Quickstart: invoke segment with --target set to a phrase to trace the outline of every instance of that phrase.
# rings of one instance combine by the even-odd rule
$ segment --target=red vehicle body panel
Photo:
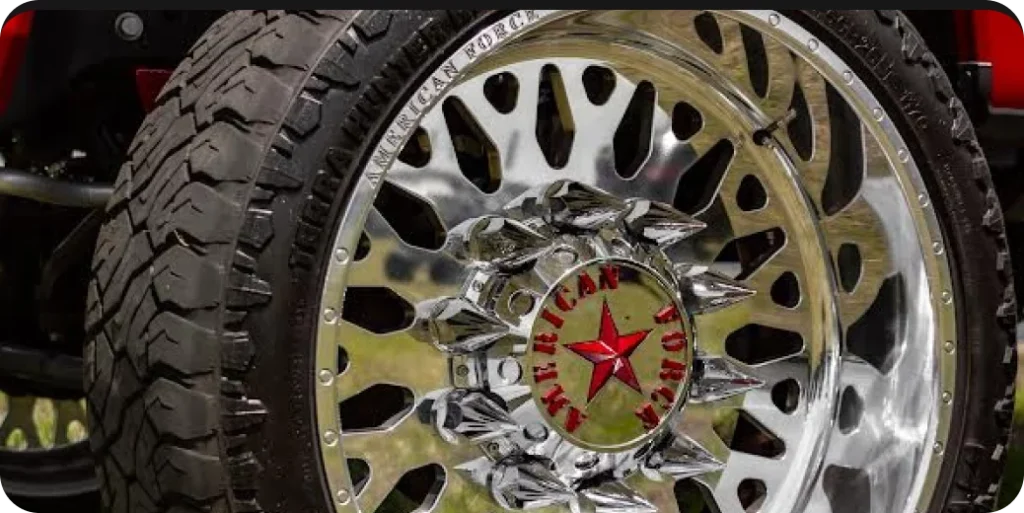
[[[25,50],[31,29],[34,12],[26,11],[11,17],[0,29],[0,116],[6,111],[21,64],[24,58]]]
[[[1024,28],[1012,17],[1002,12],[991,10],[974,10],[957,12],[958,35],[958,43],[961,60],[991,64],[992,81],[989,102],[993,107],[1019,109],[1024,109]]]

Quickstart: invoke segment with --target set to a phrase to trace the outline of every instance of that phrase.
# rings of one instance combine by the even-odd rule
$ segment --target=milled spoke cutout
[[[463,102],[458,97],[450,97],[443,102],[442,109],[454,146],[459,166],[466,178],[484,193],[494,193],[501,185],[501,159],[495,145]]]
[[[863,414],[864,406],[863,400],[854,387],[846,387],[843,391],[840,402],[838,425],[840,431],[844,434],[849,434],[859,426]]]
[[[377,209],[400,238],[409,245],[426,249],[441,249],[446,237],[446,230],[435,209],[425,200],[402,187],[383,181],[374,204]]]
[[[741,281],[749,277],[753,274],[767,262],[784,246],[786,238],[782,228],[772,228],[732,240],[724,247],[716,259],[713,267],[719,269],[724,273]]]
[[[727,354],[748,365],[758,365],[780,360],[800,353],[804,347],[803,337],[798,333],[767,326],[755,324],[749,324],[730,334],[726,339],[726,350]]]
[[[431,511],[445,483],[446,475],[445,468],[435,463],[406,472],[376,510],[376,513],[411,513],[417,511]]]
[[[680,180],[673,205],[678,209],[688,214],[693,215],[707,208],[715,197],[721,184],[723,178],[734,156],[734,147],[731,141],[724,139],[714,145],[705,153],[685,172]]]
[[[347,461],[347,465],[350,477],[354,490],[357,495],[363,490],[370,477],[370,469],[368,464],[365,460],[353,458],[349,458]]]
[[[880,372],[886,374],[893,365],[894,352],[903,327],[899,322],[901,310],[907,307],[904,297],[905,293],[902,276],[898,275],[888,278],[883,282],[874,301],[862,317],[849,327],[847,333],[847,351],[859,357],[873,366]]]
[[[563,168],[567,164],[573,144],[575,133],[575,127],[562,75],[555,65],[547,65],[542,68],[538,95],[536,137],[545,158],[550,166],[555,169]]]
[[[353,257],[353,261],[358,262],[363,261],[369,254],[372,248],[371,240],[367,233],[363,231],[360,236],[360,239],[354,256]]]
[[[764,482],[756,479],[746,479],[741,481],[737,489],[737,493],[740,504],[746,512],[751,513],[759,512],[767,497],[767,489]]]
[[[638,84],[624,116],[615,133],[613,144],[615,159],[615,169],[618,175],[625,179],[633,178],[639,172],[641,167],[649,157],[651,149],[652,125],[657,94],[653,85],[649,82],[644,81]]]
[[[345,301],[342,313],[342,318],[373,333],[386,334],[404,330],[410,326],[415,316],[415,310],[413,306],[400,296],[390,289],[385,287],[350,287],[346,293]]]
[[[768,200],[767,193],[760,181],[753,175],[746,175],[741,181],[737,191],[736,200],[737,205],[742,211],[751,212],[759,210],[766,206]]]
[[[707,490],[705,486],[692,479],[685,479],[677,482],[674,487],[674,492],[677,505],[680,513],[720,513],[715,506],[711,493]]]
[[[852,243],[845,243],[840,246],[837,257],[837,264],[840,283],[843,289],[848,293],[852,293],[859,283],[863,269],[860,251],[857,245]]]
[[[750,84],[754,91],[759,97],[764,98],[767,94],[769,82],[769,67],[764,40],[759,32],[744,25],[740,28],[749,74]]]
[[[519,82],[515,75],[509,72],[503,72],[492,75],[485,81],[484,85],[483,94],[495,109],[502,114],[507,114],[515,110],[517,104],[519,93]]]
[[[872,498],[870,477],[863,470],[833,465],[825,468],[822,482],[824,490],[832,509],[832,513],[860,513],[864,510],[864,506],[872,504]]]
[[[773,301],[777,304],[786,308],[794,308],[799,305],[801,297],[799,282],[795,274],[790,271],[786,271],[778,277],[773,284],[771,290],[771,296]]]
[[[710,49],[718,54],[722,54],[724,50],[724,46],[722,33],[716,17],[710,13],[703,13],[693,18],[694,26],[701,41]]]
[[[789,378],[775,384],[772,388],[771,393],[772,402],[782,413],[791,414],[796,410],[799,404],[800,398],[800,385],[795,379]]]
[[[724,424],[717,424],[715,428],[721,438],[727,443],[731,450],[766,458],[776,458],[783,455],[786,449],[784,441],[755,420],[750,414],[741,410],[735,418],[735,424],[731,426]],[[727,430],[731,427],[732,431]]]
[[[386,429],[394,425],[412,411],[414,399],[412,392],[404,387],[386,384],[377,384],[343,401],[339,404],[342,426],[346,433],[356,433],[368,431],[374,431]]]
[[[616,86],[616,78],[614,72],[605,67],[592,65],[585,68],[582,78],[587,97],[591,103],[597,106],[604,105],[610,98]]]
[[[398,156],[399,161],[416,168],[420,168],[424,167],[430,162],[431,156],[431,149],[429,137],[426,131],[421,126],[417,128]]]
[[[689,103],[684,101],[679,101],[674,107],[672,113],[672,130],[677,139],[681,141],[685,141],[689,140],[699,132],[703,127],[704,122],[703,117],[699,111]]]
[[[821,203],[826,215],[834,215],[849,205],[861,188],[865,173],[864,154],[860,121],[850,107],[830,85],[826,89],[831,135],[831,157],[821,199]]]

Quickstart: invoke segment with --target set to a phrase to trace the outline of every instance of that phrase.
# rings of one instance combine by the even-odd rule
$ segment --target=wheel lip
[[[815,68],[843,97],[859,116],[863,124],[889,157],[900,155],[898,159],[889,159],[892,170],[900,180],[922,249],[937,243],[946,246],[938,218],[929,202],[923,178],[898,129],[863,81],[838,56],[798,23],[776,11],[736,11],[719,13],[753,27],[783,43]],[[388,143],[382,140],[371,154],[346,206],[333,248],[347,255],[355,254],[362,229],[384,175],[396,158],[398,152],[413,133],[413,128],[403,128],[398,118],[405,113],[410,127],[416,127],[421,119],[451,88],[458,79],[473,74],[467,68],[539,25],[573,14],[579,11],[530,11],[533,21],[523,22],[528,11],[518,11],[474,32],[482,34],[517,17],[519,25],[505,39],[469,56],[461,46],[445,63],[456,64],[457,74],[445,73],[440,66],[431,74],[448,84],[432,98],[412,109],[416,96],[405,103],[386,131],[401,135]],[[928,287],[942,294],[931,294],[936,344],[933,351],[939,372],[938,386],[943,390],[955,390],[956,355],[942,350],[940,341],[956,341],[956,310],[951,296],[953,292],[950,263],[946,254],[938,258],[924,258]],[[335,387],[315,379],[317,401],[326,401],[330,408],[316,408],[324,470],[338,512],[360,511],[348,491],[353,489],[338,436],[341,430],[337,408],[338,400]],[[932,392],[935,400],[928,422],[928,439],[924,446],[936,448],[931,458],[922,457],[913,488],[917,497],[916,510],[923,511],[929,507],[945,455],[941,448],[949,436],[952,408],[941,401],[937,386]],[[326,273],[320,311],[331,312],[318,326],[315,374],[332,366],[336,345],[335,330],[347,280],[346,275],[350,258],[333,259]],[[824,451],[828,444],[828,437],[821,437],[816,452]],[[908,193],[922,191],[920,203],[914,203]],[[799,494],[805,501],[811,491],[806,483]]]

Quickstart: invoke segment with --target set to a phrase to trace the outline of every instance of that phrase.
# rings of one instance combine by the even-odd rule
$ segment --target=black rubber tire
[[[215,23],[174,74],[132,145],[130,160],[123,166],[97,249],[89,292],[87,376],[92,432],[104,505],[112,512],[199,511],[333,511],[321,471],[312,419],[313,347],[320,287],[334,228],[367,152],[422,78],[477,28],[497,14],[408,11],[325,12],[234,12]],[[905,18],[897,12],[791,12],[792,16],[845,58],[872,87],[901,130],[924,173],[945,230],[956,269],[961,391],[955,401],[958,422],[932,512],[990,509],[1006,446],[1012,402],[1014,298],[1003,223],[986,165],[965,114],[942,71]]]

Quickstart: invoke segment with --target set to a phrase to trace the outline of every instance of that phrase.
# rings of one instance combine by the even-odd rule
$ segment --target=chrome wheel
[[[896,131],[868,90],[827,47],[780,13],[639,12],[557,13],[517,12],[473,37],[413,95],[373,154],[342,220],[323,292],[323,320],[317,343],[317,417],[326,474],[340,511],[483,511],[545,508],[578,511],[686,511],[704,501],[723,513],[747,511],[835,511],[843,501],[867,501],[868,512],[914,511],[929,500],[947,435],[954,382],[952,297],[943,240],[915,166]]]

